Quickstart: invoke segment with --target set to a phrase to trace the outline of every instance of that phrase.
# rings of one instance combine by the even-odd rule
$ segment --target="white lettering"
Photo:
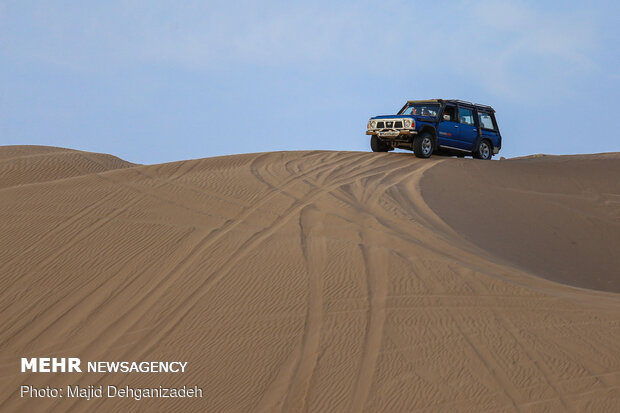
[[[68,372],[79,372],[81,373],[82,371],[80,367],[80,362],[81,362],[79,358],[69,358],[68,361]]]
[[[59,372],[63,373],[68,372],[82,372],[80,366],[80,358],[75,358],[21,358],[21,372],[24,373],[28,371],[35,372],[50,373],[50,372],[54,373]]]
[[[39,358],[39,372],[44,372],[49,373],[50,371],[50,358]]]
[[[35,358],[28,359],[26,358],[21,358],[21,372],[23,373],[27,371],[25,370],[29,370],[33,372],[37,372],[37,359]]]
[[[39,388],[29,385],[21,385],[20,388],[20,397],[35,398],[55,398],[62,397],[61,391],[57,388],[47,386],[43,388]]]
[[[52,371],[57,372],[66,372],[66,366],[65,359],[63,358],[59,359],[53,358],[51,359],[52,365]]]

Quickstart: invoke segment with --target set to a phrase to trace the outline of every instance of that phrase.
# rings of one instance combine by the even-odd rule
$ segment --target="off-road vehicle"
[[[430,99],[408,101],[396,115],[378,116],[373,117],[368,121],[366,134],[371,136],[371,149],[375,152],[386,152],[396,148],[412,150],[417,157],[429,158],[434,153],[461,156],[471,155],[476,158],[489,160],[500,151],[502,140],[495,116],[495,111],[492,107],[459,100]]]

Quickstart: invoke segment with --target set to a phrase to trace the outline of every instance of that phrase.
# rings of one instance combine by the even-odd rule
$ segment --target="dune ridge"
[[[497,233],[507,233],[507,223],[481,235],[469,227],[460,227],[451,206],[460,181],[448,182],[456,171],[466,177],[486,176],[488,164],[509,165],[494,175],[514,195],[532,182],[514,177],[522,162],[547,162],[547,157],[489,163],[437,158],[418,160],[409,154],[312,151],[250,154],[140,166],[113,160],[110,168],[82,169],[83,173],[54,172],[58,163],[68,162],[65,151],[0,148],[0,182],[8,183],[0,191],[0,307],[2,312],[0,340],[0,411],[87,411],[295,411],[546,412],[615,411],[620,409],[620,298],[612,282],[605,292],[571,287],[541,270],[541,263],[530,266],[485,246],[483,236],[497,241]],[[20,383],[36,385],[200,385],[206,394],[203,399],[149,400],[26,400],[17,395]],[[86,360],[187,360],[188,372],[182,375],[92,374],[19,374],[19,357],[76,356]],[[595,201],[583,201],[571,188],[552,184],[574,201],[572,213],[595,214],[574,224],[558,237],[560,249],[578,225],[617,224],[616,184],[594,186]],[[469,192],[489,199],[500,190],[484,182]],[[570,167],[562,167],[563,181],[575,180]],[[474,201],[462,190],[461,210]],[[545,173],[547,166],[525,165]],[[618,158],[611,155],[612,168],[617,168]],[[580,242],[601,242],[596,236]],[[613,279],[613,270],[599,275]],[[601,160],[592,154],[585,163]],[[570,165],[575,159],[559,158]]]
[[[54,180],[106,171],[115,169],[131,167],[136,165],[111,155],[87,152],[62,148],[42,146],[4,146],[0,152],[0,189],[7,187],[35,183],[47,182]]]

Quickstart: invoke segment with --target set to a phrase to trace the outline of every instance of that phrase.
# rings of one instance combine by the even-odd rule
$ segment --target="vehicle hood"
[[[415,118],[415,116],[407,115],[383,115],[379,116],[371,117],[371,119],[394,119],[411,118]]]
[[[382,115],[380,116],[375,116],[370,118],[370,120],[394,119],[399,119],[408,118],[413,119],[417,122],[418,121],[431,121],[436,120],[436,118],[431,116],[409,115]]]

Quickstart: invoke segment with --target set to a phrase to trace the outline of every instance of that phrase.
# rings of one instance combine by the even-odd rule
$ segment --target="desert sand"
[[[313,151],[262,153],[191,160],[155,165],[135,165],[111,156],[48,147],[0,146],[0,412],[160,411],[165,412],[620,412],[620,154],[522,158],[490,162],[443,158],[417,159],[411,154]],[[20,399],[19,385],[200,386],[205,397],[193,399]],[[20,357],[79,357],[83,360],[188,361],[186,374],[20,373]]]

